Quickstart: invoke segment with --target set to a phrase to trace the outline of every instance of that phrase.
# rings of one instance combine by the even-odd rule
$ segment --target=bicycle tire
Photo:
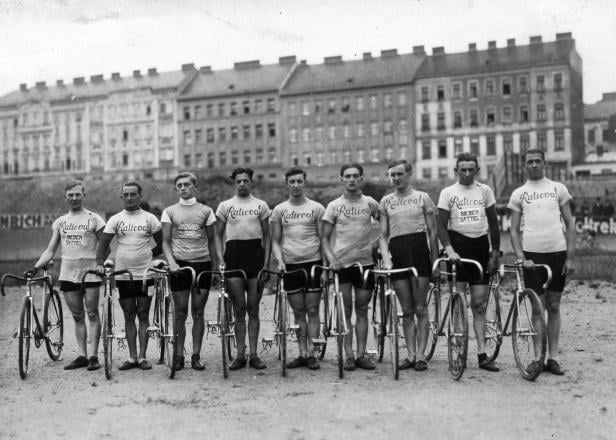
[[[489,289],[488,298],[486,304],[486,337],[485,341],[486,345],[486,354],[488,361],[492,362],[497,359],[503,339],[502,317],[501,313],[499,293],[499,285],[493,284],[491,280]]]
[[[281,364],[281,373],[282,377],[286,377],[287,367],[286,369],[287,351],[287,341],[288,311],[287,299],[286,296],[281,294],[280,296],[279,311],[278,333],[279,341],[279,357]]]
[[[105,375],[108,380],[112,379],[113,356],[114,327],[113,318],[113,301],[112,297],[105,297],[103,301],[102,324],[103,349],[104,355],[104,365]]]
[[[331,332],[331,322],[329,319],[329,298],[327,289],[323,289],[322,292],[323,303],[323,307],[319,311],[319,319],[320,323],[319,332],[319,337],[322,341],[315,350],[315,357],[321,362],[324,358],[327,346],[327,339]]]
[[[372,324],[377,353],[377,361],[381,363],[384,355],[384,350],[386,330],[386,311],[384,295],[384,280],[380,278],[376,282],[375,292],[373,296]]]
[[[32,327],[31,312],[30,308],[32,307],[31,298],[26,296],[23,300],[20,315],[20,325],[18,337],[19,337],[19,354],[18,358],[19,364],[19,372],[21,379],[26,379],[28,370],[30,349],[32,334]]]
[[[338,376],[342,379],[344,375],[344,358],[343,354],[344,342],[344,336],[343,332],[344,326],[344,311],[342,306],[338,297],[335,300],[335,305],[334,305],[336,317],[336,332],[337,354],[337,358]],[[335,295],[341,295],[338,291]]]
[[[176,340],[175,317],[175,304],[173,295],[171,291],[165,299],[164,335],[166,352],[167,352],[166,363],[167,374],[170,379],[174,378],[176,370],[176,362],[175,364],[174,359]]]
[[[229,362],[234,360],[232,348],[236,347],[235,333],[234,330],[235,318],[233,304],[229,299],[224,301],[227,312],[227,327],[228,331],[227,344],[227,350]]]
[[[228,309],[225,303],[224,297],[220,296],[218,303],[218,313],[219,317],[218,319],[220,326],[220,336],[221,344],[223,377],[228,379],[229,369],[229,360],[228,335],[229,331],[228,322]]]
[[[388,300],[389,320],[388,318],[389,330],[387,334],[389,341],[392,366],[392,372],[395,380],[399,380],[399,333],[397,307],[395,294],[390,295],[388,295]]]
[[[428,290],[427,301],[428,323],[429,326],[428,331],[427,350],[425,354],[426,361],[429,361],[433,357],[438,340],[439,335],[440,319],[439,313],[440,309],[440,289],[435,285]]]
[[[545,318],[544,308],[538,296],[534,290],[526,288],[518,296],[519,300],[517,306],[514,304],[512,328],[512,343],[515,362],[518,369],[523,378],[530,381],[534,381],[538,377],[542,370],[545,359],[547,343],[547,329]],[[528,360],[524,355],[524,351],[529,351]],[[534,322],[532,312],[536,311]],[[538,349],[536,346],[537,343],[541,345]],[[530,319],[528,315],[529,310],[531,314]],[[524,350],[525,346],[529,349]]]
[[[43,316],[43,329],[45,337],[46,348],[49,356],[52,360],[57,361],[60,357],[63,346],[63,312],[60,297],[58,293],[46,284],[46,288],[50,292],[45,297]]]
[[[164,335],[166,330],[164,327],[165,318],[164,313],[164,290],[161,278],[156,280],[155,287],[155,295],[154,300],[155,304],[153,317],[155,325],[158,324],[158,330],[156,338],[157,340],[159,351],[159,357],[158,364],[164,364],[165,360],[165,339]]]
[[[454,380],[459,380],[462,376],[466,365],[466,361],[468,346],[468,323],[466,303],[464,295],[456,292],[451,298],[451,311],[448,326],[448,356],[450,373]]]

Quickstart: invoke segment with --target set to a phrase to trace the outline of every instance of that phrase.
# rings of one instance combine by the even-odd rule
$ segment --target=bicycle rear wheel
[[[164,335],[166,330],[164,327],[165,318],[164,305],[164,292],[162,279],[158,278],[155,283],[154,310],[153,318],[155,327],[157,327],[157,332],[156,337],[159,350],[159,358],[158,363],[162,365],[165,361],[165,337]]]
[[[461,378],[466,366],[466,362],[468,346],[468,324],[466,304],[465,298],[463,294],[455,293],[451,298],[451,310],[448,328],[448,352],[449,368],[451,376],[457,381]]]
[[[430,289],[427,296],[427,306],[429,327],[428,330],[428,337],[425,356],[427,362],[431,359],[434,353],[438,341],[440,322],[440,291],[438,286],[434,285]]]
[[[335,329],[337,348],[337,358],[338,374],[339,378],[343,378],[344,374],[344,358],[343,354],[344,342],[344,310],[339,297],[341,294],[337,291],[334,305],[335,319]]]
[[[279,299],[277,331],[278,339],[279,357],[281,364],[281,372],[282,378],[286,376],[287,345],[288,308],[286,294],[281,292],[279,295]]]
[[[372,323],[375,345],[376,343],[377,357],[378,362],[382,362],[384,351],[387,318],[384,294],[384,280],[378,277],[373,297],[372,312]]]
[[[487,358],[490,362],[495,360],[497,358],[502,343],[503,335],[501,312],[499,293],[499,286],[491,281],[490,284],[490,288],[486,305],[486,354]]]
[[[27,375],[28,370],[30,347],[31,337],[32,339],[31,302],[31,298],[26,296],[23,300],[20,315],[20,326],[18,334],[19,340],[19,354],[18,358],[19,362],[19,371],[21,379],[25,379]]]
[[[223,374],[224,378],[228,378],[229,370],[229,364],[230,360],[229,355],[229,348],[228,344],[229,340],[229,332],[228,309],[226,302],[223,296],[220,296],[218,302],[218,319],[220,327],[220,335],[222,355],[222,360]]]
[[[394,379],[398,381],[399,375],[399,333],[397,309],[397,301],[394,293],[387,296],[388,300],[389,319],[388,320],[388,330],[387,335],[389,339],[390,350],[392,365],[392,371]]]
[[[102,325],[103,351],[104,351],[104,363],[105,375],[108,380],[112,378],[113,354],[114,329],[113,316],[113,300],[111,296],[103,298]]]
[[[166,353],[167,351],[166,362],[167,374],[170,379],[174,378],[176,372],[175,367],[174,357],[176,341],[175,316],[175,304],[173,295],[170,291],[169,294],[165,299],[164,327],[163,325]]]
[[[47,292],[45,297],[43,317],[43,328],[45,339],[46,347],[49,357],[56,362],[60,357],[63,346],[63,314],[61,301],[57,292],[45,284]]]
[[[538,377],[542,370],[544,364],[547,344],[547,330],[544,315],[544,308],[537,294],[531,289],[525,289],[519,293],[517,307],[514,303],[512,330],[512,343],[514,356],[517,367],[522,377],[533,382]]]

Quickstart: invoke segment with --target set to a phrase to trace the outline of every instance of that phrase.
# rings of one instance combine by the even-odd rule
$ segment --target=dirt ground
[[[471,339],[468,368],[459,382],[453,381],[447,372],[447,356],[442,338],[427,372],[402,371],[398,382],[393,380],[388,357],[373,371],[357,370],[338,380],[333,345],[329,345],[320,371],[290,370],[287,378],[282,378],[274,349],[261,355],[269,367],[259,373],[249,368],[231,373],[227,380],[222,377],[218,339],[211,335],[205,340],[203,354],[208,366],[202,373],[185,368],[172,381],[166,377],[163,366],[157,365],[150,371],[115,372],[113,380],[106,380],[103,371],[63,371],[62,367],[76,356],[72,318],[65,313],[65,344],[62,362],[50,361],[43,346],[32,350],[29,375],[25,381],[19,378],[17,363],[17,340],[11,337],[17,327],[20,289],[11,289],[6,298],[0,298],[0,438],[88,439],[93,438],[136,439],[188,438],[194,436],[211,438],[326,439],[344,438],[519,439],[611,439],[616,437],[616,371],[613,366],[616,337],[616,286],[602,282],[584,283],[573,281],[568,286],[563,299],[562,362],[566,376],[541,375],[534,383],[523,380],[515,367],[510,341],[506,339],[498,360],[502,372],[490,373],[477,368],[475,341]],[[271,334],[272,296],[265,296],[262,312],[262,335]],[[206,310],[206,316],[213,317],[214,302],[211,297]],[[154,360],[155,342],[150,342],[149,359]],[[291,342],[289,357],[296,356],[297,346]],[[127,355],[124,350],[118,357],[122,362]]]

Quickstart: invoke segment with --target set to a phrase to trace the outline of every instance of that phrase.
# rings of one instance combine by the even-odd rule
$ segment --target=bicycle
[[[432,283],[427,296],[428,313],[429,317],[428,348],[426,355],[426,360],[430,360],[434,353],[439,336],[447,336],[448,360],[450,374],[454,380],[458,380],[462,377],[466,364],[469,332],[468,327],[467,306],[464,292],[458,292],[456,285],[457,277],[457,265],[463,263],[474,265],[479,272],[479,276],[483,278],[483,271],[481,265],[475,260],[461,258],[458,263],[451,264],[451,270],[440,270],[441,275],[447,275],[451,277],[449,281],[449,295],[447,305],[442,318],[440,309],[441,301],[441,283],[439,279]],[[451,261],[445,257],[440,257],[434,261],[432,269],[433,274],[443,264]],[[443,332],[447,323],[447,333]]]
[[[19,373],[22,380],[26,378],[29,366],[30,346],[32,338],[37,349],[45,340],[46,349],[50,358],[55,361],[59,360],[63,346],[63,319],[62,306],[59,294],[53,287],[53,283],[48,271],[53,262],[43,267],[43,276],[35,278],[28,272],[23,276],[8,274],[3,275],[0,284],[0,293],[5,297],[5,285],[8,278],[24,282],[26,292],[23,298],[20,313],[19,329],[17,333],[19,354],[18,358],[19,366]],[[35,307],[33,305],[33,297],[32,293],[33,285],[42,282],[44,293],[42,298],[43,320],[42,326]],[[35,329],[32,327],[34,321]]]
[[[235,336],[233,324],[234,320],[233,315],[233,308],[231,300],[226,290],[226,275],[235,273],[240,274],[246,281],[246,273],[242,270],[237,269],[226,271],[225,264],[221,264],[218,271],[202,271],[197,277],[197,285],[200,285],[200,278],[206,274],[216,275],[220,277],[220,289],[218,293],[217,312],[217,321],[207,321],[208,333],[216,334],[221,338],[223,377],[228,379],[229,369],[229,362],[233,359],[231,351],[231,343]]]
[[[102,274],[95,270],[89,270],[84,273],[81,280],[82,292],[85,290],[85,278],[89,273],[98,277],[103,281],[104,291],[102,306],[102,330],[101,335],[103,344],[105,375],[108,380],[112,379],[113,356],[113,341],[118,340],[118,349],[122,349],[126,348],[125,341],[125,333],[116,331],[115,310],[115,305],[117,298],[116,290],[114,285],[115,275],[127,274],[132,282],[133,278],[132,273],[128,270],[113,271],[114,265],[113,261],[108,260],[103,263],[104,272]]]
[[[305,280],[308,281],[307,272],[303,269],[298,269],[290,271],[284,271],[280,272],[263,269],[258,274],[259,283],[263,283],[264,278],[268,273],[277,277],[273,318],[274,330],[274,335],[278,348],[278,358],[281,363],[281,373],[282,377],[286,377],[287,351],[287,335],[291,333],[288,315],[289,308],[287,292],[284,287],[284,276],[299,273],[303,273]],[[264,344],[267,344],[265,337]]]
[[[523,271],[522,263],[514,264],[501,264],[497,273],[493,277],[490,284],[490,291],[486,308],[486,353],[490,361],[495,360],[499,353],[504,336],[511,336],[513,352],[517,368],[524,379],[534,381],[541,372],[545,358],[547,343],[547,329],[543,304],[535,291],[524,286]],[[515,274],[516,286],[504,326],[502,324],[502,318],[500,304],[500,289],[506,273]],[[534,267],[542,267],[546,272],[546,281],[543,286],[544,290],[549,284],[552,276],[550,266],[537,264]],[[508,330],[511,323],[511,331]]]
[[[143,277],[142,291],[147,292],[147,275],[149,271],[155,273],[154,284],[154,293],[155,291],[153,321],[152,325],[147,328],[148,335],[157,340],[159,347],[160,354],[159,359],[159,364],[166,363],[168,378],[173,379],[176,371],[176,367],[174,357],[177,334],[176,325],[175,304],[174,297],[171,291],[169,278],[171,273],[168,264],[163,261],[157,260],[152,262],[152,265],[145,270]],[[184,271],[188,272],[191,276],[191,290],[194,289],[196,275],[194,269],[190,267],[183,267],[178,269],[178,273]]]
[[[416,280],[418,276],[416,269],[412,267],[407,268],[391,269],[370,269],[366,271],[364,278],[366,282],[370,273],[373,273],[377,279],[375,281],[375,294],[373,298],[373,315],[371,320],[375,334],[375,339],[377,342],[377,351],[379,355],[379,362],[382,361],[385,336],[389,341],[393,376],[396,381],[399,377],[399,341],[400,337],[399,330],[398,299],[396,291],[392,288],[391,279],[392,274],[407,272]]]

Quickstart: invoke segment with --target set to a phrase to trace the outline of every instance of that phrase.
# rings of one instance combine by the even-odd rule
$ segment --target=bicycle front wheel
[[[397,301],[394,293],[393,293],[388,296],[388,307],[389,313],[388,326],[389,328],[387,334],[389,341],[392,366],[393,379],[398,380],[399,376],[399,333],[397,307]]]
[[[281,292],[279,300],[278,317],[278,330],[277,328],[278,337],[279,357],[281,364],[281,372],[282,378],[286,376],[287,343],[288,313],[288,307],[286,294]]]
[[[223,377],[228,379],[229,369],[229,349],[228,344],[229,332],[228,309],[226,302],[223,296],[220,296],[218,302],[218,316],[220,336],[222,352],[222,359]]]
[[[103,301],[102,320],[102,331],[104,358],[104,363],[105,375],[108,380],[112,379],[113,356],[114,327],[113,318],[113,301],[111,296],[106,296]]]
[[[166,349],[167,353],[166,358],[166,365],[168,377],[173,380],[176,371],[174,359],[176,340],[175,317],[175,304],[173,294],[170,293],[165,299],[164,328],[164,336]]]
[[[19,371],[21,379],[25,379],[27,375],[28,369],[30,348],[30,344],[32,336],[31,307],[32,307],[31,298],[26,296],[23,300],[20,316],[20,326],[18,334],[19,340]]]
[[[328,319],[329,315],[329,299],[327,290],[322,290],[323,306],[324,307],[320,308],[319,315],[320,326],[319,330],[318,343],[313,342],[314,350],[314,354],[316,358],[320,361],[324,358],[326,350],[327,344],[327,338],[329,337],[331,330],[331,323]]]
[[[63,346],[63,312],[60,297],[56,291],[52,289],[46,284],[46,293],[44,305],[43,323],[43,327],[45,338],[46,347],[49,357],[56,362],[60,357]]]
[[[544,315],[544,308],[537,294],[531,289],[525,289],[518,294],[518,303],[514,305],[512,329],[512,343],[514,356],[518,370],[524,379],[533,381],[538,377],[542,370],[545,358],[547,342],[547,330]]]
[[[448,352],[449,368],[451,376],[457,381],[461,378],[466,366],[466,362],[468,346],[468,324],[466,302],[463,294],[456,293],[450,298],[451,303],[450,305],[451,309],[448,330]]]
[[[343,355],[344,341],[344,311],[339,297],[337,296],[335,300],[334,309],[335,307],[335,323],[337,350],[337,358],[338,374],[339,378],[343,378],[344,374],[344,359]],[[338,291],[336,295],[341,295]]]
[[[386,331],[386,324],[387,318],[384,294],[384,280],[380,277],[377,281],[373,297],[372,312],[372,324],[377,353],[377,361],[381,363],[384,355],[384,350]]]
[[[490,362],[495,360],[497,358],[502,343],[503,335],[499,293],[499,289],[498,285],[491,282],[486,307],[486,354],[487,358]]]
[[[440,323],[440,289],[435,285],[430,288],[427,297],[427,307],[429,327],[428,330],[428,337],[425,356],[428,362],[434,354],[438,340]]]
[[[164,327],[165,318],[163,281],[159,278],[155,283],[154,318],[154,324],[157,328],[157,332],[156,337],[159,349],[159,364],[163,364],[165,361],[165,334],[166,330]]]

